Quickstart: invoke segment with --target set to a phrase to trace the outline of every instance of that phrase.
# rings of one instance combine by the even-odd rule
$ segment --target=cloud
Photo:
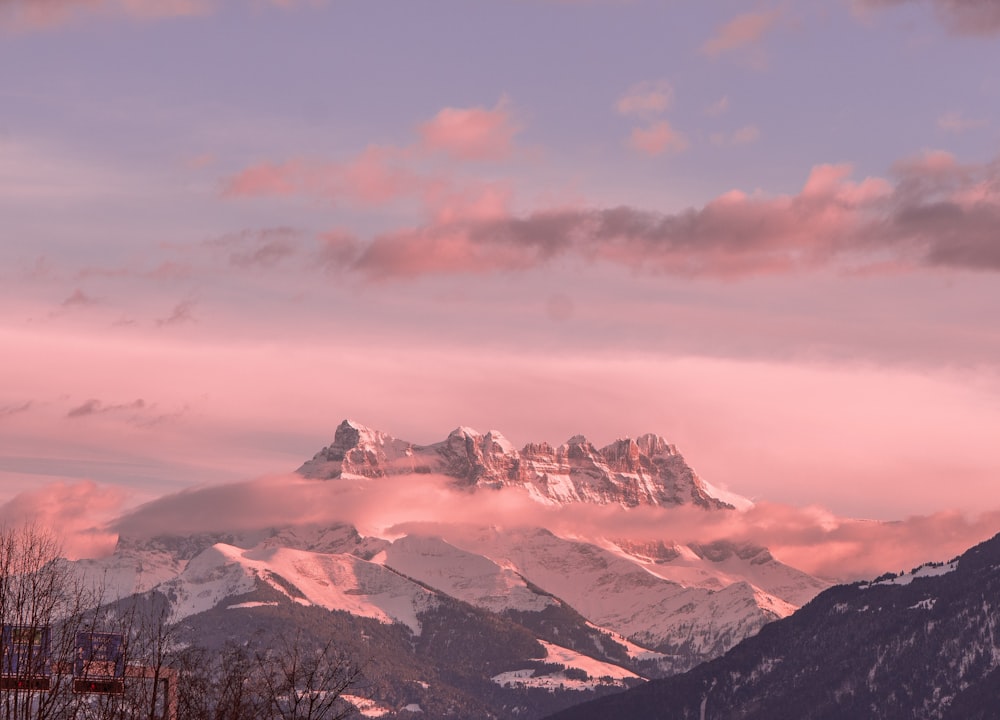
[[[961,113],[952,111],[944,114],[938,118],[937,124],[939,128],[947,132],[954,133],[962,133],[968,131],[984,127],[988,124],[983,120],[966,118]]]
[[[738,15],[720,27],[712,37],[703,44],[702,52],[711,57],[716,57],[726,53],[755,46],[773,26],[781,15],[777,10],[767,12],[749,12]]]
[[[61,24],[86,14],[111,15],[121,15],[145,20],[202,15],[214,10],[217,4],[212,0],[0,0],[0,22],[22,29],[40,28]]]
[[[14,405],[10,405],[0,406],[0,419],[29,411],[33,405],[32,401],[26,401],[26,402]]]
[[[76,288],[72,294],[62,301],[61,306],[65,307],[80,306],[88,306],[96,304],[97,300],[83,292],[80,288]]]
[[[0,24],[20,30],[31,30],[61,25],[85,16],[124,17],[145,21],[202,16],[217,12],[222,5],[222,0],[0,0]],[[321,5],[323,0],[260,0],[266,4],[281,8],[290,8],[301,5]]]
[[[863,9],[874,9],[898,5],[918,3],[931,5],[935,13],[948,30],[958,35],[973,36],[991,36],[1000,34],[1000,4],[993,0],[855,0],[855,5]]]
[[[99,485],[92,480],[74,482],[61,481],[47,484],[39,489],[20,493],[0,507],[0,525],[15,526],[27,523],[49,529],[61,539],[64,553],[68,558],[93,557],[107,554],[113,551],[118,534],[103,527],[109,520],[120,513],[127,497],[126,493],[119,488]]]
[[[256,231],[246,230],[206,241],[207,246],[225,251],[229,263],[235,267],[246,268],[256,267],[263,268],[271,268],[295,254],[298,248],[299,231],[288,227],[276,227]]]
[[[445,108],[417,128],[420,139],[404,147],[371,145],[355,156],[342,161],[327,162],[296,159],[277,164],[266,162],[251,166],[223,180],[221,190],[223,197],[315,197],[333,203],[367,207],[380,207],[400,200],[417,199],[432,213],[441,213],[441,206],[461,197],[485,193],[484,188],[499,188],[500,184],[475,181],[443,174],[439,167],[442,160],[468,161],[499,161],[510,157],[514,150],[514,137],[518,129],[507,108],[505,100],[501,100],[493,110],[481,108]]]
[[[157,327],[162,327],[173,326],[197,321],[194,313],[194,309],[196,305],[195,301],[189,300],[179,302],[175,305],[168,316],[156,319],[155,323]]]
[[[718,117],[728,112],[730,104],[728,96],[722,96],[720,99],[713,103],[704,110],[706,114],[712,117]]]
[[[677,131],[665,120],[661,120],[642,128],[635,128],[630,135],[629,144],[636,150],[651,156],[656,156],[665,153],[676,153],[683,152],[688,146],[688,141],[682,134]]]
[[[518,129],[506,107],[506,102],[502,99],[492,110],[480,107],[466,108],[447,107],[441,110],[430,120],[420,126],[421,146],[427,151],[443,153],[457,160],[502,160],[510,156],[513,149],[513,139]]]
[[[669,107],[673,97],[673,87],[665,80],[641,82],[631,87],[617,102],[615,108],[621,115],[645,117],[652,116],[662,113]]]
[[[101,414],[143,410],[147,407],[145,401],[140,398],[128,403],[108,405],[97,399],[92,398],[80,405],[70,409],[65,416],[72,419],[81,418]]]
[[[964,166],[947,153],[933,152],[894,165],[895,184],[879,177],[852,181],[850,165],[815,165],[798,195],[749,195],[736,190],[718,197],[702,207],[669,214],[628,207],[598,209],[570,208],[487,220],[438,223],[383,234],[366,243],[354,240],[352,269],[372,279],[437,274],[505,272],[539,267],[564,256],[615,264],[646,272],[724,277],[793,272],[830,266],[854,269],[873,267],[946,267],[990,271],[1000,271],[1000,243],[994,230],[1000,222],[1000,162]],[[341,236],[341,251],[348,246]]]
[[[409,532],[459,533],[458,525],[506,528],[544,527],[559,535],[598,541],[617,538],[705,543],[723,539],[768,546],[777,558],[811,573],[845,580],[870,577],[934,560],[946,560],[995,533],[1000,525],[1000,512],[989,512],[973,518],[949,511],[887,523],[840,518],[821,508],[759,503],[746,512],[709,512],[690,507],[669,508],[604,506],[579,503],[556,506],[541,505],[520,489],[462,491],[452,488],[450,478],[428,475],[367,479],[315,481],[293,475],[268,477],[246,482],[185,491],[153,501],[113,522],[108,528],[127,536],[149,537],[164,534],[240,531],[297,524],[345,522],[355,525],[364,534],[394,537]]]
[[[761,133],[755,125],[746,125],[730,133],[713,133],[710,138],[712,143],[717,146],[736,146],[752,144],[758,141]]]

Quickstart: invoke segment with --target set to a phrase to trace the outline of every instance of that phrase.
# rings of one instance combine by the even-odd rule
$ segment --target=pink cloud
[[[346,202],[361,205],[380,206],[399,198],[419,192],[424,185],[436,180],[432,177],[423,177],[409,169],[410,151],[380,146],[369,146],[356,156],[342,163],[293,160],[277,165],[267,162],[249,167],[224,181],[222,192],[225,197],[272,196],[276,197],[313,196],[332,202]]]
[[[714,58],[724,53],[753,46],[759,42],[780,17],[780,13],[776,11],[768,12],[749,12],[738,15],[722,26],[715,33],[702,47],[702,52]]]
[[[636,128],[632,131],[629,142],[633,148],[651,156],[655,156],[665,153],[678,153],[687,149],[688,143],[685,137],[677,131],[665,120],[661,120],[643,128]]]
[[[201,15],[212,11],[215,7],[215,0],[6,0],[0,7],[0,22],[5,22],[15,27],[26,29],[46,27],[63,23],[85,14],[124,15],[140,19],[155,19]]]
[[[102,486],[92,481],[56,481],[35,490],[20,493],[0,507],[0,523],[10,527],[27,523],[51,530],[61,540],[64,553],[68,558],[92,557],[111,553],[117,540],[117,533],[105,529],[105,523],[121,512],[127,495],[121,488]]]
[[[419,127],[422,147],[433,152],[440,152],[459,160],[501,160],[509,157],[513,149],[513,139],[518,130],[507,109],[503,99],[492,110],[480,107],[466,108],[443,108],[431,119]]]
[[[966,118],[959,112],[952,111],[944,114],[938,118],[937,124],[939,128],[947,132],[954,133],[961,133],[984,127],[988,124],[984,120]]]
[[[673,89],[667,81],[661,80],[653,82],[647,81],[633,86],[616,102],[616,110],[623,115],[652,116],[663,112],[668,108],[673,96]]]
[[[720,99],[713,103],[705,109],[705,113],[711,117],[718,117],[728,112],[730,104],[728,96],[722,96]]]
[[[226,181],[223,194],[227,196],[286,196],[301,192],[304,177],[308,171],[300,161],[290,161],[278,166],[267,162],[247,168]]]
[[[1000,5],[992,0],[929,0],[936,14],[947,28],[955,34],[973,36],[991,36],[1000,33]],[[854,0],[855,6],[863,9],[872,9],[917,2],[924,2],[928,0]]]
[[[44,28],[59,25],[87,15],[100,16],[122,16],[142,20],[155,20],[206,15],[217,11],[221,5],[221,0],[0,0],[0,26],[5,24],[16,29],[25,30]],[[320,5],[324,0],[262,0],[262,2],[281,8],[290,8],[302,5]]]
[[[292,160],[277,164],[266,162],[248,167],[223,181],[222,194],[226,197],[316,197],[330,202],[379,207],[401,200],[417,199],[422,201],[429,213],[443,217],[455,217],[454,204],[458,198],[478,216],[482,216],[487,204],[506,203],[509,188],[499,191],[500,183],[485,183],[466,179],[455,173],[446,176],[436,167],[443,157],[463,161],[505,159],[513,150],[513,137],[517,130],[502,100],[493,110],[478,108],[445,108],[429,121],[419,127],[420,140],[406,147],[371,145],[355,156],[339,162]],[[467,200],[475,195],[481,196],[474,202]]]
[[[362,250],[354,267],[373,279],[433,273],[480,273],[537,267],[559,257],[572,256],[653,272],[730,277],[801,270],[833,265],[851,268],[886,267],[887,257],[895,267],[944,266],[1000,271],[1000,245],[996,241],[995,228],[1000,219],[1000,164],[960,165],[947,153],[928,153],[895,165],[896,184],[881,178],[851,179],[849,164],[814,166],[799,194],[790,196],[749,196],[737,190],[723,195],[701,207],[670,215],[625,207],[605,209],[572,208],[475,222],[468,219],[423,225],[378,236]],[[651,135],[646,150],[660,149],[658,135]]]
[[[760,130],[754,125],[746,125],[730,133],[721,132],[712,134],[710,138],[712,144],[722,147],[727,146],[738,146],[756,143],[760,137]]]
[[[188,491],[158,499],[116,520],[110,527],[126,535],[236,531],[293,524],[345,522],[355,525],[364,534],[393,537],[410,532],[430,532],[460,539],[464,527],[487,526],[502,528],[545,527],[556,534],[598,542],[620,538],[686,543],[710,543],[721,539],[767,546],[778,559],[811,573],[839,580],[871,578],[887,571],[907,570],[923,562],[947,560],[995,533],[1000,525],[1000,510],[970,517],[952,511],[887,523],[841,518],[821,508],[759,503],[746,512],[707,512],[694,507],[661,508],[643,507],[627,509],[579,503],[553,507],[537,503],[520,489],[466,491],[453,489],[450,478],[428,475],[352,481],[309,481],[293,475],[267,477],[252,481]]]

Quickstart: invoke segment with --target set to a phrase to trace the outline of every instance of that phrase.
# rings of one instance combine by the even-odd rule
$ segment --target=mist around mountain
[[[578,435],[559,447],[537,442],[517,451],[500,433],[459,428],[441,442],[421,447],[345,420],[331,442],[291,476],[183,492],[146,505],[117,522],[119,538],[112,556],[76,562],[76,572],[103,584],[110,597],[161,598],[169,608],[169,620],[186,641],[223,653],[227,642],[257,642],[303,630],[348,651],[363,664],[370,684],[355,700],[367,715],[388,717],[419,706],[425,717],[536,717],[577,702],[688,669],[723,652],[772,621],[789,614],[829,584],[776,560],[764,546],[742,539],[719,539],[713,531],[753,504],[702,481],[673,445],[652,434],[597,448]]]
[[[783,554],[798,543],[842,549],[861,534],[910,532],[909,527],[840,520],[812,509],[797,511],[748,500],[703,481],[674,446],[652,433],[597,448],[579,435],[558,446],[534,442],[517,451],[499,432],[458,428],[441,442],[420,446],[345,420],[331,441],[293,474],[189,490],[156,500],[120,518],[113,527],[119,538],[111,556],[76,561],[75,571],[99,583],[110,598],[162,599],[181,638],[212,653],[224,653],[228,643],[266,643],[300,631],[342,649],[365,668],[366,685],[350,697],[360,713],[373,717],[408,717],[417,707],[425,718],[540,718],[555,711],[695,669],[795,613],[832,583],[781,561],[767,545],[777,539]]]

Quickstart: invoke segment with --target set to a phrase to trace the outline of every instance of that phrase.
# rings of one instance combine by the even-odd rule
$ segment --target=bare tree
[[[267,720],[267,711],[260,688],[254,677],[256,665],[251,654],[244,646],[228,644],[220,651],[212,652],[204,648],[189,647],[178,653],[174,662],[181,681],[179,687],[179,716],[188,720]]]
[[[259,681],[272,717],[282,720],[343,720],[356,712],[355,708],[341,697],[345,691],[358,683],[361,677],[361,666],[337,652],[332,639],[323,643],[307,640],[299,631],[291,642],[283,639],[277,646],[256,654]]]
[[[337,651],[332,641],[320,642],[298,633],[290,640],[282,636],[276,644],[257,650],[233,644],[219,652],[179,646],[166,598],[156,592],[106,604],[100,582],[86,582],[61,556],[61,546],[52,534],[31,525],[13,529],[0,527],[0,716],[5,720],[166,720],[176,708],[164,696],[161,680],[170,679],[179,700],[179,716],[188,720],[342,720],[357,712],[341,695],[361,679],[361,666]],[[106,684],[107,692],[77,692],[74,683],[80,633],[113,636],[121,645],[121,658],[114,663],[118,676]]]

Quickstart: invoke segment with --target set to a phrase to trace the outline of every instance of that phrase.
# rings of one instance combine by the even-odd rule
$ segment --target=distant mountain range
[[[483,434],[466,427],[457,428],[443,441],[422,447],[346,420],[337,428],[333,442],[297,471],[308,478],[377,477],[435,472],[452,477],[458,487],[497,489],[512,486],[523,486],[536,500],[546,503],[587,502],[604,504],[673,506],[691,504],[709,509],[732,509],[735,505],[748,506],[746,498],[722,493],[698,477],[673,445],[653,433],[619,440],[599,450],[580,435],[555,448],[546,443],[528,443],[520,452],[495,429]]]
[[[899,575],[888,574],[874,581],[831,587],[788,618],[770,624],[720,657],[678,676],[657,680],[620,694],[604,697],[553,715],[550,720],[605,720],[612,717],[633,720],[783,720],[840,720],[851,717],[878,720],[984,720],[1000,718],[1000,535],[975,547],[949,563],[925,565]]]
[[[641,538],[560,536],[546,527],[469,526],[459,516],[428,531],[365,537],[350,523],[302,524],[190,534],[121,537],[112,557],[76,562],[77,571],[102,579],[112,596],[125,597],[136,593],[166,597],[174,621],[190,641],[219,646],[228,638],[260,636],[305,626],[366,658],[372,682],[357,707],[371,717],[407,717],[418,706],[425,718],[535,718],[589,698],[686,670],[722,654],[772,621],[790,615],[829,584],[775,560],[765,548],[748,543],[712,542],[678,544],[666,536],[656,542]],[[540,442],[517,450],[498,433],[459,428],[438,444],[419,446],[345,420],[336,430],[333,442],[300,467],[299,476],[324,483],[349,482],[359,487],[431,474],[444,477],[457,493],[492,493],[516,487],[542,506],[597,505],[620,508],[692,506],[697,513],[733,513],[750,501],[718,490],[700,479],[674,447],[655,435],[619,440],[599,450],[579,436],[556,448]],[[186,493],[189,502],[216,488]]]

